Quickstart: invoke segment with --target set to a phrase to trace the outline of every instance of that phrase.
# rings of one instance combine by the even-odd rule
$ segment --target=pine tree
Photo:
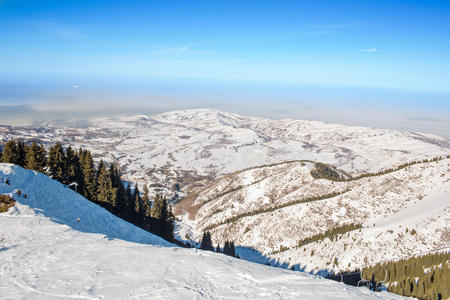
[[[13,140],[9,140],[5,145],[3,150],[2,161],[5,163],[10,163],[18,165],[20,160],[20,158],[17,145],[15,141]]]
[[[62,146],[59,142],[54,145],[55,146],[50,147],[49,152],[49,158],[48,163],[49,173],[50,177],[63,183],[67,183],[65,179],[66,171],[65,158],[65,154]]]
[[[120,176],[119,168],[114,164],[111,164],[110,167],[109,174],[111,179],[112,187],[115,191],[115,196],[113,199],[112,206],[115,212],[118,213],[124,209],[125,205],[125,189],[122,183]]]
[[[230,255],[234,257],[237,257],[234,243],[235,242],[231,241],[230,246]]]
[[[76,190],[78,191],[80,187],[80,185],[83,181],[83,175],[78,155],[77,154],[72,148],[70,145],[66,150],[66,183],[69,184],[75,184],[76,186]]]
[[[151,205],[149,195],[149,191],[147,185],[144,185],[143,189],[142,204],[142,210],[144,223],[145,229],[146,227],[149,231],[150,229],[151,225]]]
[[[150,217],[151,215],[151,204],[150,200],[149,191],[147,185],[144,185],[143,190],[143,194],[142,201],[144,209],[145,215],[146,217]]]
[[[228,255],[229,251],[229,243],[227,239],[224,244],[223,250],[222,253]]]
[[[173,213],[172,207],[170,204],[169,208],[166,221],[166,240],[171,241],[175,240],[174,239],[175,220],[175,217]],[[167,208],[167,199],[165,199],[166,205]]]
[[[143,224],[144,215],[143,212],[141,203],[142,201],[137,183],[136,182],[134,189],[133,196],[134,204],[134,208],[135,222],[138,224]]]
[[[157,195],[154,200],[154,202],[151,208],[152,226],[152,232],[160,236],[169,241],[172,241],[173,239],[174,224],[175,218],[171,209],[171,207],[169,207],[167,199],[164,198],[159,195]]]
[[[24,167],[26,166],[26,155],[28,147],[27,146],[24,142],[18,142],[17,145],[18,158],[17,165]]]
[[[147,203],[150,199],[149,198],[149,190],[146,184],[144,184],[143,191],[143,195],[142,199],[143,201],[147,201]]]
[[[124,214],[125,218],[131,221],[133,217],[134,205],[134,201],[133,196],[131,190],[131,185],[128,181],[127,184],[127,185],[124,198],[125,202]]]
[[[116,195],[116,189],[112,187],[111,177],[104,163],[101,163],[98,171],[97,180],[97,201],[101,203],[107,207],[112,208],[115,201]]]
[[[209,231],[207,231],[203,233],[200,249],[209,251],[213,251],[214,249],[211,238],[211,235]]]
[[[226,241],[224,245],[223,252],[224,254],[235,257],[236,256],[234,242],[232,242]]]
[[[29,147],[27,152],[26,155],[26,159],[27,163],[26,168],[39,172],[43,173],[46,165],[46,157],[45,149],[43,146],[39,146],[36,142],[33,142],[31,146]]]
[[[90,151],[84,150],[80,155],[80,159],[83,177],[83,195],[88,199],[92,201],[96,201],[96,186],[95,177],[96,171],[95,171],[93,159]]]
[[[162,236],[163,230],[164,232],[163,219],[165,218],[164,213],[164,202],[161,196],[160,195],[156,195],[151,210],[151,217],[153,218],[152,227],[152,232],[157,235]]]
[[[95,175],[96,186],[98,184],[98,180],[100,172],[100,170],[104,167],[104,163],[102,159],[101,159],[98,164],[97,167]]]

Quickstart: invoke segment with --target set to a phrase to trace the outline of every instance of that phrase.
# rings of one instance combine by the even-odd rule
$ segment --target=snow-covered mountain
[[[95,155],[108,161],[119,161],[124,168],[124,175],[132,181],[157,183],[169,188],[178,181],[182,187],[187,187],[203,178],[214,179],[231,172],[254,166],[292,160],[305,159],[330,163],[353,174],[376,171],[404,162],[450,153],[450,144],[445,139],[428,134],[330,124],[316,121],[288,120],[272,120],[222,112],[210,109],[199,109],[170,112],[150,117],[142,116],[93,119],[90,123],[50,122],[33,127],[16,127],[0,126],[0,141],[14,138],[35,139],[50,143],[61,141],[66,145],[85,147],[93,151]]]
[[[177,229],[178,238],[183,239],[189,238],[198,241],[203,231],[210,230],[214,244],[223,244],[225,240],[231,240],[240,247],[238,253],[245,258],[252,260],[258,252],[260,261],[270,261],[274,264],[316,272],[320,270],[351,270],[383,261],[401,258],[417,253],[450,246],[450,156],[438,161],[419,163],[386,174],[370,176],[348,181],[333,181],[326,179],[314,179],[310,171],[316,168],[313,162],[293,162],[254,168],[229,174],[205,187],[197,188],[177,205],[177,212],[182,219]],[[350,223],[361,224],[363,228],[298,246],[299,241]]]
[[[215,253],[177,247],[116,217],[45,175],[8,164],[0,164],[0,194],[8,194],[16,200],[16,205],[0,215],[0,232],[5,238],[0,247],[0,298],[5,299],[234,299],[242,298],[297,299],[398,299],[402,298],[385,292],[374,293],[365,288],[356,288],[302,273],[252,263]]]

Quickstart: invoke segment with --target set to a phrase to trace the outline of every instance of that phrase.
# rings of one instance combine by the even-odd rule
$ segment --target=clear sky
[[[367,107],[393,111],[406,109],[410,111],[408,118],[440,120],[445,126],[450,109],[450,1],[383,1],[178,1],[116,1],[74,0],[48,1],[0,0],[0,104],[34,104],[49,101],[70,105],[89,100],[124,102],[124,97],[131,103],[158,107],[160,101],[171,99],[173,106],[160,106],[162,110],[186,106],[217,106],[239,111],[243,100],[250,107],[265,102],[267,115],[277,103],[286,103],[286,117],[293,117],[291,108],[297,104],[298,112],[295,116],[336,121],[319,112],[331,102],[337,107]],[[317,113],[309,115],[300,112],[315,105]],[[281,109],[276,117],[284,116]],[[427,129],[419,126],[415,130]]]

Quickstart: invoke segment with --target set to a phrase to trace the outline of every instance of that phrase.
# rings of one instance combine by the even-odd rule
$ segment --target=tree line
[[[350,191],[348,190],[337,192],[333,192],[326,194],[317,196],[313,196],[302,199],[299,199],[284,203],[268,207],[263,207],[259,209],[243,213],[227,218],[221,222],[209,225],[204,228],[204,231],[208,231],[222,225],[231,223],[236,221],[242,218],[256,215],[270,212],[290,206],[295,205],[302,203],[312,202],[327,199],[333,198],[346,193]]]
[[[69,187],[91,201],[103,207],[115,215],[143,229],[159,236],[171,242],[176,242],[173,235],[175,218],[167,199],[159,195],[155,196],[151,204],[148,187],[144,185],[142,194],[136,183],[132,189],[130,182],[124,185],[121,176],[120,168],[116,163],[108,164],[102,161],[95,163],[91,152],[82,148],[75,150],[70,146],[64,148],[62,144],[58,142],[50,147],[48,153],[43,145],[34,142],[30,145],[20,141],[9,140],[0,151],[0,161],[4,163],[12,163],[28,169],[43,173]]]
[[[349,175],[342,171],[341,172],[349,176],[349,178],[346,178],[339,174],[336,168],[323,163],[315,163],[315,168],[311,170],[310,174],[313,178],[318,179],[326,179],[332,181],[338,182],[342,182],[355,181],[364,178],[379,176],[384,175],[398,171],[414,165],[440,161],[446,159],[450,159],[450,155],[445,156],[441,156],[428,159],[418,160],[405,163],[393,168],[386,169],[378,172],[372,173],[366,173],[353,177]]]
[[[219,247],[221,246],[214,247],[212,241],[211,237],[211,233],[209,231],[205,231],[203,234],[201,242],[200,249],[208,251],[214,251],[212,252],[222,253],[230,256],[239,258],[240,257],[236,254],[234,242],[232,241],[225,241],[223,249]]]
[[[297,243],[296,248],[318,241],[324,240],[325,238],[329,238],[332,242],[336,236],[344,234],[351,231],[357,230],[362,228],[362,224],[356,223],[348,223],[350,224],[345,224],[331,228],[322,233],[317,234],[300,240]],[[280,249],[272,252],[271,254],[275,254],[289,250],[290,248],[284,246],[280,246]],[[333,264],[337,265],[337,261]],[[313,251],[312,254],[313,256]]]
[[[379,282],[383,281],[386,286],[388,291],[394,293],[410,297],[414,297],[420,299],[450,299],[450,251],[447,252],[428,254],[416,257],[413,257],[396,261],[383,262],[363,269],[363,277],[372,281]]]

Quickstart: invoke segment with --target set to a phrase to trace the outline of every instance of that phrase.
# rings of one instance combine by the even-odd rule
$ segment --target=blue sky
[[[147,76],[183,77],[296,82],[310,84],[384,87],[392,87],[415,90],[450,92],[448,81],[450,73],[450,1],[222,1],[91,1],[40,1],[2,0],[0,4],[0,31],[1,37],[0,70],[6,72],[142,75]]]
[[[149,102],[157,96],[193,103],[220,107],[221,100],[237,107],[243,101],[254,103],[261,99],[273,105],[277,102],[299,103],[299,111],[307,105],[326,105],[330,102],[339,102],[348,107],[355,105],[380,106],[380,110],[391,107],[432,111],[422,118],[434,117],[433,113],[450,112],[450,1],[221,1],[88,1],[82,0],[46,1],[0,0],[0,104],[21,104],[36,101],[77,102],[98,95],[101,99],[111,98],[107,94],[124,97],[136,96],[135,103]],[[77,100],[72,89],[75,84],[80,86]]]

